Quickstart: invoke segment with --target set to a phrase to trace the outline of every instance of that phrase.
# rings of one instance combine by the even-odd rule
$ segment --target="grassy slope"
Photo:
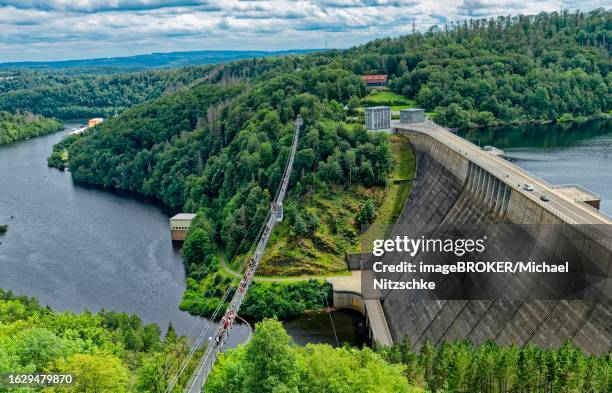
[[[345,271],[344,255],[355,243],[357,236],[357,231],[354,225],[354,218],[361,205],[369,198],[384,193],[381,188],[375,187],[368,189],[361,187],[333,187],[328,191],[319,191],[301,198],[299,202],[300,210],[316,213],[319,217],[321,223],[312,239],[292,236],[287,222],[278,225],[262,260],[258,273],[265,275],[279,275],[283,276],[308,274],[313,275],[318,275]],[[341,229],[334,232],[333,228],[337,221],[341,221]]]
[[[370,238],[383,237],[387,227],[395,222],[410,191],[415,164],[414,152],[407,138],[397,135],[390,135],[390,141],[394,166],[389,178],[389,184],[386,188],[378,187],[365,188],[361,186],[336,187],[329,190],[314,192],[292,203],[298,202],[301,210],[313,212],[319,216],[321,224],[315,233],[314,239],[291,236],[287,220],[277,226],[259,267],[258,273],[265,276],[321,275],[342,273],[346,270],[345,253],[362,249],[361,244],[368,243]],[[368,198],[372,198],[376,207],[375,221],[368,231],[360,235],[354,223],[355,217],[361,206]]]
[[[416,163],[414,152],[408,138],[398,135],[391,135],[390,138],[392,154],[394,161],[394,165],[389,185],[386,190],[385,197],[381,205],[377,206],[376,217],[370,228],[360,235],[358,247],[359,251],[367,250],[374,239],[383,238],[387,235],[390,228],[396,221],[409,194],[412,184]]]
[[[375,90],[368,95],[364,98],[364,102],[374,104],[386,105],[390,105],[392,110],[396,111],[417,106],[416,101],[412,99],[409,99],[404,96],[397,93],[391,91],[381,90]]]
[[[382,90],[377,90],[372,92],[363,99],[363,103],[367,106],[376,105],[382,105],[391,106],[391,110],[395,112],[404,109],[418,107],[416,100],[408,98],[392,91]],[[437,113],[434,110],[425,112],[427,116],[432,117]],[[364,111],[361,107],[360,113]]]

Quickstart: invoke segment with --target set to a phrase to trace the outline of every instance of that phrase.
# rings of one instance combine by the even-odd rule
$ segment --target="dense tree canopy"
[[[610,30],[610,11],[601,9],[586,13],[582,12],[542,13],[532,16],[504,16],[488,19],[476,19],[433,28],[423,34],[413,34],[395,39],[380,39],[350,50],[339,60],[345,68],[357,73],[389,73],[393,90],[417,101],[418,105],[435,112],[434,119],[446,125],[462,127],[555,119],[566,113],[577,115],[589,115],[610,110],[612,83],[610,73],[610,52],[612,41]]]
[[[248,236],[252,238],[265,216],[270,199],[279,181],[287,158],[293,130],[292,121],[299,112],[306,121],[301,137],[292,180],[298,190],[305,191],[299,184],[314,181],[310,174],[315,174],[318,181],[335,184],[362,182],[365,186],[384,185],[391,164],[388,143],[383,135],[368,134],[361,126],[348,126],[342,123],[345,114],[339,101],[355,94],[364,95],[365,90],[359,78],[345,71],[325,67],[282,75],[250,87],[241,84],[235,85],[206,84],[132,108],[96,127],[92,133],[79,138],[69,147],[69,163],[74,180],[134,191],[156,197],[173,208],[193,211],[205,207],[217,235],[214,240],[222,240],[231,255],[255,218],[254,224]],[[315,95],[324,89],[326,98]]]
[[[178,70],[148,71],[127,73],[115,73],[111,70],[96,68],[39,71],[22,69],[0,71],[0,110],[14,112],[19,110],[32,112],[46,116],[66,119],[103,116],[107,117],[147,100],[173,93],[204,79],[210,70],[209,66],[191,67]]]
[[[54,312],[47,308],[40,307],[35,299],[15,296],[0,289],[0,373],[29,373],[44,372],[69,373],[74,376],[75,383],[71,385],[59,385],[47,388],[45,392],[79,393],[164,392],[167,376],[174,371],[189,349],[186,337],[178,338],[171,326],[163,339],[158,325],[144,325],[137,316],[105,311],[95,314],[87,311],[79,315],[68,312]],[[33,390],[8,390],[0,385],[0,392]]]
[[[402,368],[385,363],[380,357],[369,349],[341,348],[334,349],[328,345],[309,345],[302,347],[295,346],[278,321],[268,319],[256,325],[255,332],[251,341],[245,346],[231,351],[221,356],[203,391],[209,393],[243,392],[248,393],[278,393],[282,392],[303,393],[351,393],[358,392],[399,393],[420,392],[420,389],[410,387],[401,373]]]
[[[509,392],[528,392],[532,393],[559,392],[579,392],[600,393],[609,392],[612,386],[612,360],[610,352],[604,352],[599,356],[585,354],[578,348],[567,342],[558,349],[543,349],[531,344],[520,347],[515,345],[502,346],[490,341],[475,347],[468,341],[442,342],[437,347],[427,342],[422,346],[418,352],[413,350],[410,340],[406,338],[402,341],[389,348],[381,348],[379,351],[385,360],[395,364],[405,365],[404,373],[408,381],[414,382],[432,392],[498,393]]]
[[[41,116],[30,113],[20,114],[21,113],[14,114],[0,111],[0,145],[6,144],[33,137],[44,135],[62,130],[63,126],[61,121],[54,119],[44,118]]]

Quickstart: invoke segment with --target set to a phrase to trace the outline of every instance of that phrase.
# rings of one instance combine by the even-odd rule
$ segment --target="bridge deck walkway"
[[[209,337],[205,351],[199,360],[183,391],[187,393],[197,393],[201,392],[229,333],[254,277],[260,261],[276,223],[283,219],[283,202],[289,185],[289,181],[297,149],[302,118],[298,114],[295,124],[295,128],[289,155],[280,184],[263,225],[255,241],[253,251],[248,253],[243,262],[242,277],[237,288],[232,296],[231,291],[232,284],[228,289],[221,303],[222,304],[228,296],[232,297],[226,310],[218,324],[213,337]],[[185,368],[184,363],[177,374],[168,385],[166,392],[170,392],[177,383],[181,373]],[[196,348],[201,345],[208,331],[209,325],[201,333],[194,347]],[[239,277],[234,279],[234,284]],[[213,314],[211,321],[215,319]]]

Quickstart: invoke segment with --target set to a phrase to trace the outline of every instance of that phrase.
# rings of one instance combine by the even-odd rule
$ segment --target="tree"
[[[369,187],[374,185],[376,182],[376,177],[374,173],[372,165],[370,161],[365,161],[360,165],[359,169],[359,173],[360,179],[363,183],[364,185]]]
[[[308,226],[310,229],[313,238],[320,224],[320,219],[318,215],[314,212],[309,212],[308,215]]]
[[[356,151],[353,149],[348,149],[344,154],[344,162],[346,167],[347,167],[349,175],[349,184],[352,184],[353,171],[354,172],[356,168],[357,157],[356,159]]]
[[[327,181],[333,183],[341,183],[343,178],[343,172],[339,162],[331,156],[327,158],[327,162],[319,162],[318,167],[319,165],[318,172],[319,176],[322,180]]]
[[[138,379],[137,386],[139,391],[153,393],[161,393],[165,392],[167,385],[166,378],[167,378],[164,372],[164,358],[162,354],[155,354],[144,359],[138,374]]]
[[[349,115],[353,116],[356,114],[356,110],[360,105],[360,101],[358,97],[354,96],[352,96],[349,100],[347,104],[348,112]]]
[[[177,338],[177,334],[175,329],[171,321],[170,320],[167,330],[164,340],[167,343],[172,343],[176,342]]]
[[[364,202],[361,207],[357,214],[355,221],[358,226],[362,226],[371,224],[373,220],[375,212],[375,207],[373,202],[371,198],[370,198]]]
[[[73,343],[71,343],[58,337],[52,332],[45,328],[31,328],[23,331],[20,337],[18,352],[17,352],[21,359],[21,364],[33,364],[38,371],[42,371],[45,366],[51,361],[59,357],[68,355],[81,349]]]
[[[74,383],[70,385],[59,385],[46,389],[50,392],[65,393],[123,393],[128,391],[128,385],[129,377],[127,369],[116,356],[100,353],[96,353],[95,355],[85,354],[75,354],[65,359],[63,358],[58,359],[52,370],[57,373],[65,373],[74,375]]]
[[[299,237],[299,236],[303,236],[307,234],[308,232],[308,228],[307,224],[303,218],[300,214],[296,212],[293,219],[293,224],[291,225],[291,229],[294,234]]]
[[[249,372],[245,384],[248,391],[263,393],[289,392],[296,387],[298,378],[296,358],[291,346],[291,339],[288,335],[279,321],[275,319],[266,319],[256,325],[256,332],[247,346],[245,359],[246,363],[246,368]]]
[[[210,233],[207,233],[203,228],[196,228],[191,230],[183,245],[181,251],[186,264],[188,266],[195,263],[196,265],[209,263],[215,252],[216,248]]]
[[[265,320],[257,325],[253,338],[246,346],[231,350],[221,356],[211,374],[205,387],[205,393],[243,392],[248,393],[270,392],[279,393],[347,393],[352,392],[401,393],[423,392],[417,388],[411,388],[402,375],[402,368],[385,362],[379,355],[367,348],[362,350],[347,347],[333,348],[329,345],[313,344],[302,347],[292,345],[280,322],[273,320]]]

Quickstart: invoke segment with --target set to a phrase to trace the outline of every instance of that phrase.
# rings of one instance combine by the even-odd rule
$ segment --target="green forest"
[[[409,145],[382,134],[368,132],[353,115],[370,93],[359,77],[364,74],[388,73],[393,97],[402,96],[401,104],[422,105],[442,125],[463,128],[547,121],[582,116],[604,116],[610,112],[610,11],[597,10],[586,13],[557,12],[456,23],[392,39],[381,39],[347,50],[334,50],[304,55],[248,60],[220,65],[135,73],[4,71],[0,78],[0,110],[29,113],[39,121],[60,123],[37,116],[72,117],[113,116],[84,135],[67,138],[56,146],[48,164],[62,168],[67,164],[75,182],[129,191],[156,198],[175,211],[198,212],[182,252],[188,279],[181,308],[195,315],[209,315],[218,304],[232,277],[223,264],[235,269],[262,225],[288,156],[296,115],[304,118],[286,206],[286,218],[273,235],[261,268],[273,275],[333,274],[346,270],[341,258],[357,244],[361,225],[392,217],[409,191],[415,157],[399,163],[393,151],[410,151]],[[378,352],[320,345],[294,346],[278,321],[266,320],[259,325],[250,343],[221,356],[206,388],[208,392],[343,392],[610,392],[610,355],[586,356],[569,344],[557,350],[484,344],[477,347],[460,341],[413,350],[408,341]],[[163,338],[158,327],[143,324],[137,317],[109,312],[75,314],[53,312],[31,300],[3,292],[0,304],[0,370],[47,371],[77,370],[86,386],[103,385],[107,392],[163,391],[167,378],[187,351],[185,339],[176,337],[172,330]],[[257,320],[272,317],[285,318],[325,307],[330,300],[329,285],[317,280],[290,283],[254,283],[241,311]],[[80,384],[74,392],[97,391]],[[405,186],[393,189],[393,180],[403,180]]]
[[[501,16],[494,19],[475,19],[432,28],[425,34],[414,34],[396,39],[380,39],[348,51],[344,66],[356,73],[380,72],[390,74],[392,90],[416,100],[417,104],[435,113],[434,120],[448,126],[465,128],[475,126],[554,120],[565,114],[578,115],[594,115],[609,112],[611,108],[610,44],[610,11],[601,9],[586,13],[554,12],[528,16]]]
[[[143,101],[174,93],[206,78],[210,70],[209,66],[183,68],[179,70],[162,70],[134,72],[127,72],[122,69],[117,69],[98,67],[41,70],[15,69],[0,70],[0,110],[11,112],[24,111],[31,112],[45,116],[65,119],[103,117],[109,117]]]
[[[475,347],[468,341],[443,342],[435,347],[427,341],[417,352],[413,348],[409,339],[405,339],[389,348],[380,348],[377,352],[389,363],[403,366],[403,373],[408,381],[433,393],[437,392],[492,393],[517,392],[542,393],[551,392],[580,392],[603,393],[612,391],[612,353],[604,352],[598,356],[585,354],[578,348],[567,342],[558,349],[543,349],[530,343],[524,346],[501,346],[491,341]]]
[[[395,165],[389,138],[383,134],[369,133],[351,117],[354,107],[370,93],[359,76],[368,73],[388,73],[394,93],[427,108],[441,124],[463,127],[556,119],[564,114],[595,115],[610,111],[609,40],[606,42],[608,11],[598,10],[587,13],[544,13],[533,16],[504,17],[460,23],[392,39],[382,39],[344,51],[329,51],[300,56],[247,60],[206,68],[194,67],[163,74],[177,79],[187,71],[193,86],[129,108],[95,128],[92,132],[60,143],[50,159],[50,164],[62,167],[66,158],[75,181],[132,191],[156,198],[176,210],[198,212],[198,219],[182,253],[190,279],[182,308],[193,313],[206,314],[214,305],[214,293],[223,293],[228,278],[214,251],[220,246],[229,265],[234,268],[246,249],[238,244],[249,245],[261,225],[286,161],[295,117],[300,113],[306,122],[302,130],[287,202],[287,219],[274,234],[261,266],[264,273],[274,275],[327,274],[345,271],[342,257],[357,245],[360,226],[398,209],[382,206],[390,197],[390,181]],[[276,300],[285,288],[268,287],[267,291],[276,293]],[[394,191],[405,197],[409,188]],[[271,309],[298,309],[296,305]]]
[[[0,290],[0,374],[9,373],[71,373],[74,377],[74,384],[48,387],[41,390],[45,392],[80,393],[91,393],[164,392],[168,376],[175,371],[189,350],[189,343],[185,337],[178,337],[171,325],[163,338],[159,326],[152,324],[143,324],[138,316],[101,310],[97,315],[87,311],[80,314],[68,312],[55,312],[46,307],[41,307],[35,299],[19,296]],[[8,388],[0,382],[0,392],[33,392],[31,388]],[[190,369],[196,365],[189,364]]]
[[[278,76],[245,92],[245,84],[226,86],[206,83],[186,91],[134,107],[98,126],[94,132],[79,138],[68,147],[69,165],[75,181],[134,191],[157,198],[172,208],[199,212],[202,219],[198,225],[205,226],[205,231],[193,231],[190,237],[209,238],[197,242],[196,252],[191,252],[191,241],[187,242],[184,252],[187,269],[191,277],[204,281],[213,253],[210,245],[223,244],[228,256],[239,254],[247,250],[237,248],[244,237],[247,246],[254,238],[271,202],[270,191],[276,188],[286,161],[293,129],[291,122],[299,112],[305,118],[305,124],[297,154],[291,184],[291,195],[302,195],[317,190],[325,193],[329,188],[362,185],[368,187],[385,185],[391,165],[389,143],[384,135],[367,133],[362,126],[350,126],[343,122],[346,114],[337,100],[321,100],[315,94],[317,86],[336,91],[338,95],[366,94],[359,77],[325,67]],[[293,232],[302,237],[315,237],[321,220],[313,211],[305,218],[298,210],[288,208],[288,216]],[[191,297],[183,306],[193,312],[195,303]],[[349,222],[354,217],[346,216],[344,222]]]
[[[542,349],[533,345],[503,347],[491,341],[475,347],[468,341],[444,342],[437,346],[426,343],[416,352],[408,339],[391,347],[378,349],[374,352],[366,348],[361,350],[348,347],[333,348],[329,345],[311,344],[302,347],[294,345],[278,321],[267,319],[256,325],[255,335],[249,343],[221,355],[209,379],[204,391],[208,393],[243,392],[247,393],[278,392],[346,393],[361,392],[398,393],[402,392],[461,393],[515,393],[575,392],[606,393],[612,388],[612,359],[608,352],[598,356],[585,354],[568,342],[558,349]]]
[[[266,319],[256,325],[254,334],[249,343],[221,355],[204,389],[204,393],[225,393],[229,392],[262,393],[298,392],[303,393],[345,393],[362,392],[391,393],[416,393],[424,391],[411,386],[402,374],[403,366],[387,364],[378,354],[367,348],[361,350],[349,347],[333,348],[329,345],[317,344],[309,344],[303,347],[295,345],[285,331],[281,323],[273,319]]]
[[[49,134],[63,129],[63,123],[55,119],[45,118],[39,115],[35,115],[29,112],[22,114],[18,112],[16,114],[0,111],[0,145],[3,145],[30,138]]]
[[[221,355],[204,390],[208,393],[244,392],[248,393],[281,392],[345,393],[354,392],[405,393],[430,392],[465,393],[542,392],[565,392],[606,393],[612,386],[612,359],[608,352],[597,356],[585,354],[568,342],[559,349],[542,349],[534,345],[502,347],[491,341],[475,347],[467,341],[445,342],[435,347],[427,342],[417,351],[407,339],[389,348],[379,348],[375,350],[346,347],[333,348],[323,344],[295,345],[277,319],[265,319],[255,326],[255,332],[248,343]],[[169,378],[174,374],[189,350],[188,339],[176,335],[171,325],[164,336],[157,325],[144,325],[137,316],[105,311],[90,313],[53,312],[48,307],[41,307],[35,299],[19,296],[0,290],[0,374],[8,372],[28,373],[39,372],[73,373],[76,384],[43,388],[42,392],[93,393],[164,392]],[[34,391],[30,389],[8,389],[0,384],[0,392]],[[186,378],[185,374],[175,390],[180,392]],[[196,365],[190,363],[187,374]]]

